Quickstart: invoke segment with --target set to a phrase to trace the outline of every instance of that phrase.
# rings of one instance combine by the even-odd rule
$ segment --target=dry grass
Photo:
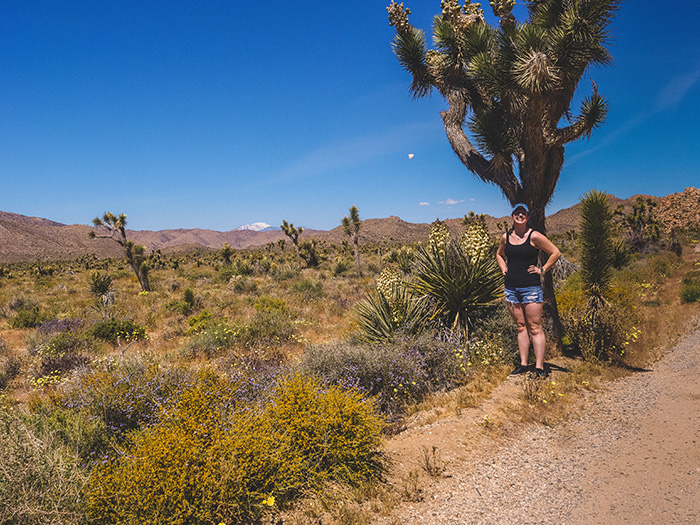
[[[481,447],[482,452],[501,437],[514,435],[529,424],[555,425],[577,413],[581,398],[608,381],[647,367],[691,327],[690,323],[700,315],[700,304],[682,304],[678,297],[682,276],[699,261],[700,254],[689,254],[683,261],[665,255],[637,267],[629,282],[630,289],[643,289],[644,297],[635,304],[642,336],[627,348],[623,366],[614,366],[562,356],[547,357],[549,362],[561,368],[548,380],[523,379],[508,396],[494,399],[498,387],[506,381],[510,368],[501,366],[472,371],[462,387],[446,392],[437,392],[408,409],[407,425],[414,430],[447,417],[470,415],[476,423],[469,423],[472,433],[463,438],[469,447]],[[184,364],[181,349],[188,339],[186,316],[165,307],[169,302],[182,300],[184,288],[192,287],[202,309],[232,321],[248,322],[256,313],[255,304],[261,296],[283,300],[294,320],[301,342],[281,345],[278,352],[289,357],[298,355],[305,345],[339,341],[353,331],[351,308],[374,285],[372,277],[357,278],[352,270],[335,278],[327,267],[303,270],[293,277],[281,279],[272,274],[249,276],[243,287],[218,280],[214,268],[192,264],[173,269],[154,270],[151,277],[154,291],[145,295],[139,293],[138,283],[127,269],[110,269],[115,278],[116,307],[121,315],[131,317],[148,329],[150,340],[127,351],[147,351],[167,364]],[[392,524],[391,513],[400,504],[422,499],[422,486],[430,476],[444,473],[446,464],[437,448],[424,448],[422,457],[417,457],[418,469],[392,472],[387,482],[369,484],[360,488],[328,487],[306,499],[294,509],[271,515],[271,521],[281,519],[286,523],[363,524],[379,514]],[[3,357],[15,357],[23,361],[22,370],[28,369],[31,358],[26,349],[26,339],[31,330],[9,329],[14,312],[10,305],[18,298],[32,298],[49,316],[98,318],[87,285],[88,270],[39,278],[28,272],[14,271],[12,278],[0,278],[0,333]],[[7,393],[16,401],[24,402],[32,395],[41,395],[29,384],[26,373],[11,380]],[[305,295],[295,284],[302,280],[320,284],[318,294]],[[487,403],[488,415],[478,409]],[[188,362],[188,366],[198,366],[200,361]],[[117,349],[107,348],[107,352],[119,353]],[[637,285],[633,278],[642,282],[644,287]]]

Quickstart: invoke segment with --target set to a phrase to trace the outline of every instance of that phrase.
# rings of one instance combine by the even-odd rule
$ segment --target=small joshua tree
[[[359,231],[362,221],[360,220],[358,208],[353,204],[350,209],[350,217],[345,216],[342,220],[343,229],[346,235],[349,236],[353,243],[353,250],[356,270],[358,275],[362,277],[360,262],[359,247]]]
[[[89,234],[90,238],[110,238],[124,248],[127,261],[135,274],[143,292],[147,292],[151,291],[148,276],[149,268],[144,246],[135,244],[133,241],[127,240],[125,230],[127,216],[124,213],[117,216],[110,212],[105,212],[102,217],[96,217],[93,221],[93,225],[103,233],[99,234],[93,229]]]
[[[290,238],[294,245],[296,253],[297,263],[298,267],[301,268],[301,258],[298,238],[303,233],[303,227],[296,228],[293,223],[289,223],[284,219],[281,227],[286,236]]]
[[[230,245],[226,241],[223,246],[219,251],[219,255],[222,259],[224,267],[230,267],[232,263],[231,258],[234,252]]]

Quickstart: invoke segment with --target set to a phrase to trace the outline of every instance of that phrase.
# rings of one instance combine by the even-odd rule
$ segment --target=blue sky
[[[283,2],[203,1],[138,2],[1,0],[0,17],[0,210],[84,225],[104,211],[127,214],[130,229],[205,228],[227,231],[246,223],[263,222],[277,226],[284,220],[309,228],[332,229],[355,203],[363,219],[396,215],[412,223],[459,217],[471,211],[504,216],[510,209],[497,188],[482,183],[463,167],[449,147],[438,113],[446,106],[438,94],[414,102],[408,92],[409,80],[389,48],[393,35],[385,10],[388,0]],[[664,195],[700,185],[700,41],[695,34],[700,12],[698,2],[683,0],[663,5],[649,0],[627,0],[614,22],[613,67],[589,72],[611,104],[609,119],[589,140],[569,145],[563,171],[548,214],[577,203],[583,193],[594,188],[625,198],[639,193]],[[405,0],[416,26],[428,31],[440,0]],[[590,91],[590,79],[581,82],[582,95]]]

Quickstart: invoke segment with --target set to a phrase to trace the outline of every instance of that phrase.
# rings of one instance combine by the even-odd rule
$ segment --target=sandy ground
[[[426,426],[419,425],[390,440],[387,447],[398,471],[420,470],[426,451],[436,450],[445,469],[443,477],[422,477],[422,501],[405,503],[388,518],[378,519],[377,523],[473,524],[530,523],[584,524],[700,524],[700,328],[696,327],[649,369],[611,383],[587,397],[580,415],[554,427],[538,425],[511,431],[504,425],[497,439],[490,437],[483,418],[494,414],[522,391],[522,379],[510,378],[480,407]],[[554,371],[552,380],[565,371]]]

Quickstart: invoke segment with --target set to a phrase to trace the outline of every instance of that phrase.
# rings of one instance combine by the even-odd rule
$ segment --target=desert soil
[[[522,393],[525,378],[509,378],[478,408],[465,410],[458,416],[441,419],[429,425],[414,424],[412,428],[388,441],[387,447],[396,472],[420,471],[427,450],[433,464],[445,465],[444,475],[431,478],[424,474],[420,477],[420,501],[404,503],[387,518],[377,518],[376,523],[436,524],[677,524],[700,523],[700,324],[697,318],[691,331],[679,342],[666,350],[662,359],[645,369],[602,386],[597,391],[588,393],[573,416],[566,421],[553,426],[534,424],[509,427],[508,410]],[[556,382],[566,371],[554,370],[549,380]]]

